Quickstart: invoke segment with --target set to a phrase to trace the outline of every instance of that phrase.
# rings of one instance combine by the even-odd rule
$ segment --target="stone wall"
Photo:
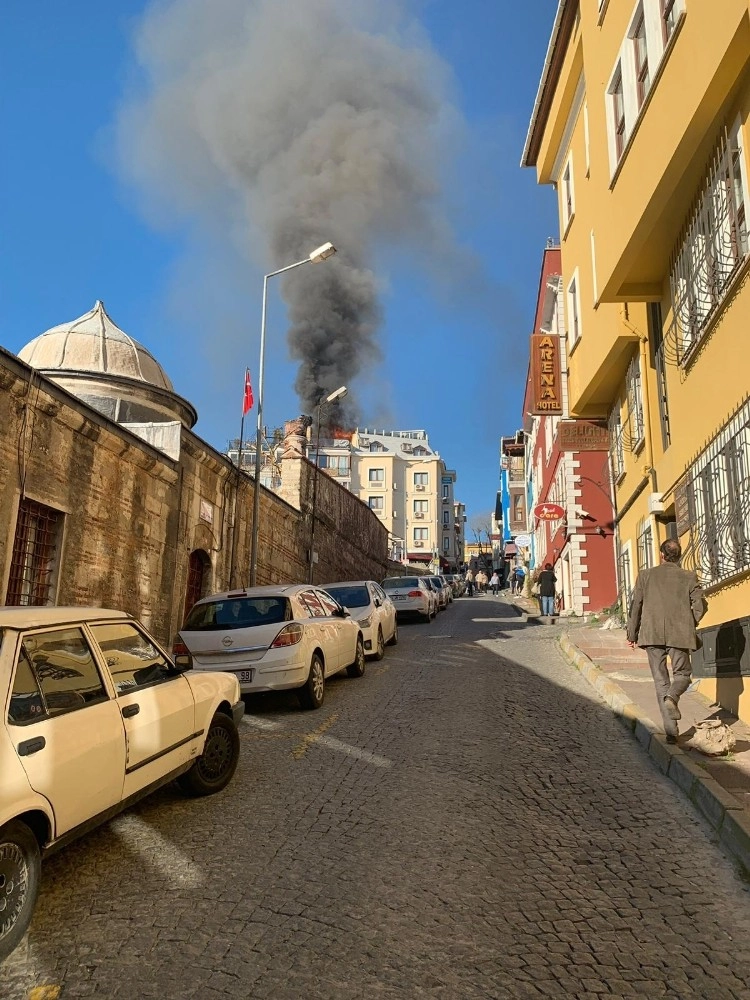
[[[190,555],[197,550],[206,555],[205,593],[247,585],[253,508],[253,480],[189,430],[182,429],[179,460],[173,460],[0,349],[0,596],[5,604],[21,495],[63,513],[63,523],[53,575],[52,600],[57,604],[106,606],[125,609],[145,622],[164,643],[170,643],[184,617]],[[353,495],[321,473],[319,478],[315,544],[320,554],[315,581],[384,576],[388,534],[373,513]],[[307,580],[313,468],[304,458],[304,470],[289,469],[287,499],[262,489],[257,583]]]

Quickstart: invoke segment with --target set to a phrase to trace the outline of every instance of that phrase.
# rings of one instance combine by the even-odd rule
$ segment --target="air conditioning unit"
[[[445,496],[442,500],[443,504],[448,504],[450,503],[450,499],[446,497]]]
[[[423,485],[416,485],[416,487],[415,487],[417,491],[425,491],[426,487]]]
[[[394,490],[398,489],[398,484],[394,482],[392,485],[392,487]]]
[[[650,514],[663,513],[665,508],[663,500],[663,494],[658,492],[653,492],[649,495],[648,502],[648,509]]]
[[[423,512],[414,512],[414,517],[418,519],[423,519],[425,515],[424,514]]]
[[[411,444],[404,443],[401,447],[404,453],[410,453],[414,450]]]
[[[424,542],[422,541],[415,541],[414,544],[415,547],[422,547],[424,546]]]
[[[361,438],[359,442],[360,446],[363,447],[369,447],[370,442],[369,439],[365,438]]]

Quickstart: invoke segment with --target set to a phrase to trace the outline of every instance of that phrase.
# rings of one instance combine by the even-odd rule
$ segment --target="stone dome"
[[[55,371],[69,371],[95,373],[138,380],[172,392],[172,383],[161,366],[146,348],[118,327],[107,313],[102,302],[97,300],[93,309],[77,319],[54,327],[34,339],[19,352],[19,357],[32,367],[49,374]]]
[[[119,328],[108,315],[101,301],[97,301],[92,310],[75,320],[56,326],[37,337],[22,348],[18,355],[21,360],[112,420],[131,427],[144,424],[162,424],[177,420],[190,429],[197,422],[197,414],[191,403],[174,392],[172,383],[162,367],[145,347]]]

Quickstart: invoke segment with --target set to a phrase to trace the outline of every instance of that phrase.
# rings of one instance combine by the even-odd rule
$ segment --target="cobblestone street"
[[[526,625],[503,598],[477,597],[457,601],[432,624],[402,624],[399,642],[360,679],[332,679],[321,711],[302,713],[292,695],[254,700],[241,726],[243,749],[240,770],[228,791],[211,799],[187,800],[171,787],[44,863],[41,897],[28,939],[0,971],[0,997],[23,1000],[39,985],[58,986],[60,997],[128,1000],[236,997],[281,1000],[393,997],[416,998],[656,997],[746,1000],[750,995],[750,892],[697,815],[563,657],[554,642],[555,626]]]

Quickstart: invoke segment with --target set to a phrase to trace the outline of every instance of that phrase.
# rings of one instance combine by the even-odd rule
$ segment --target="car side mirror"
[[[381,607],[382,602],[381,602],[379,598],[375,598],[374,602],[374,606],[377,608]]]

